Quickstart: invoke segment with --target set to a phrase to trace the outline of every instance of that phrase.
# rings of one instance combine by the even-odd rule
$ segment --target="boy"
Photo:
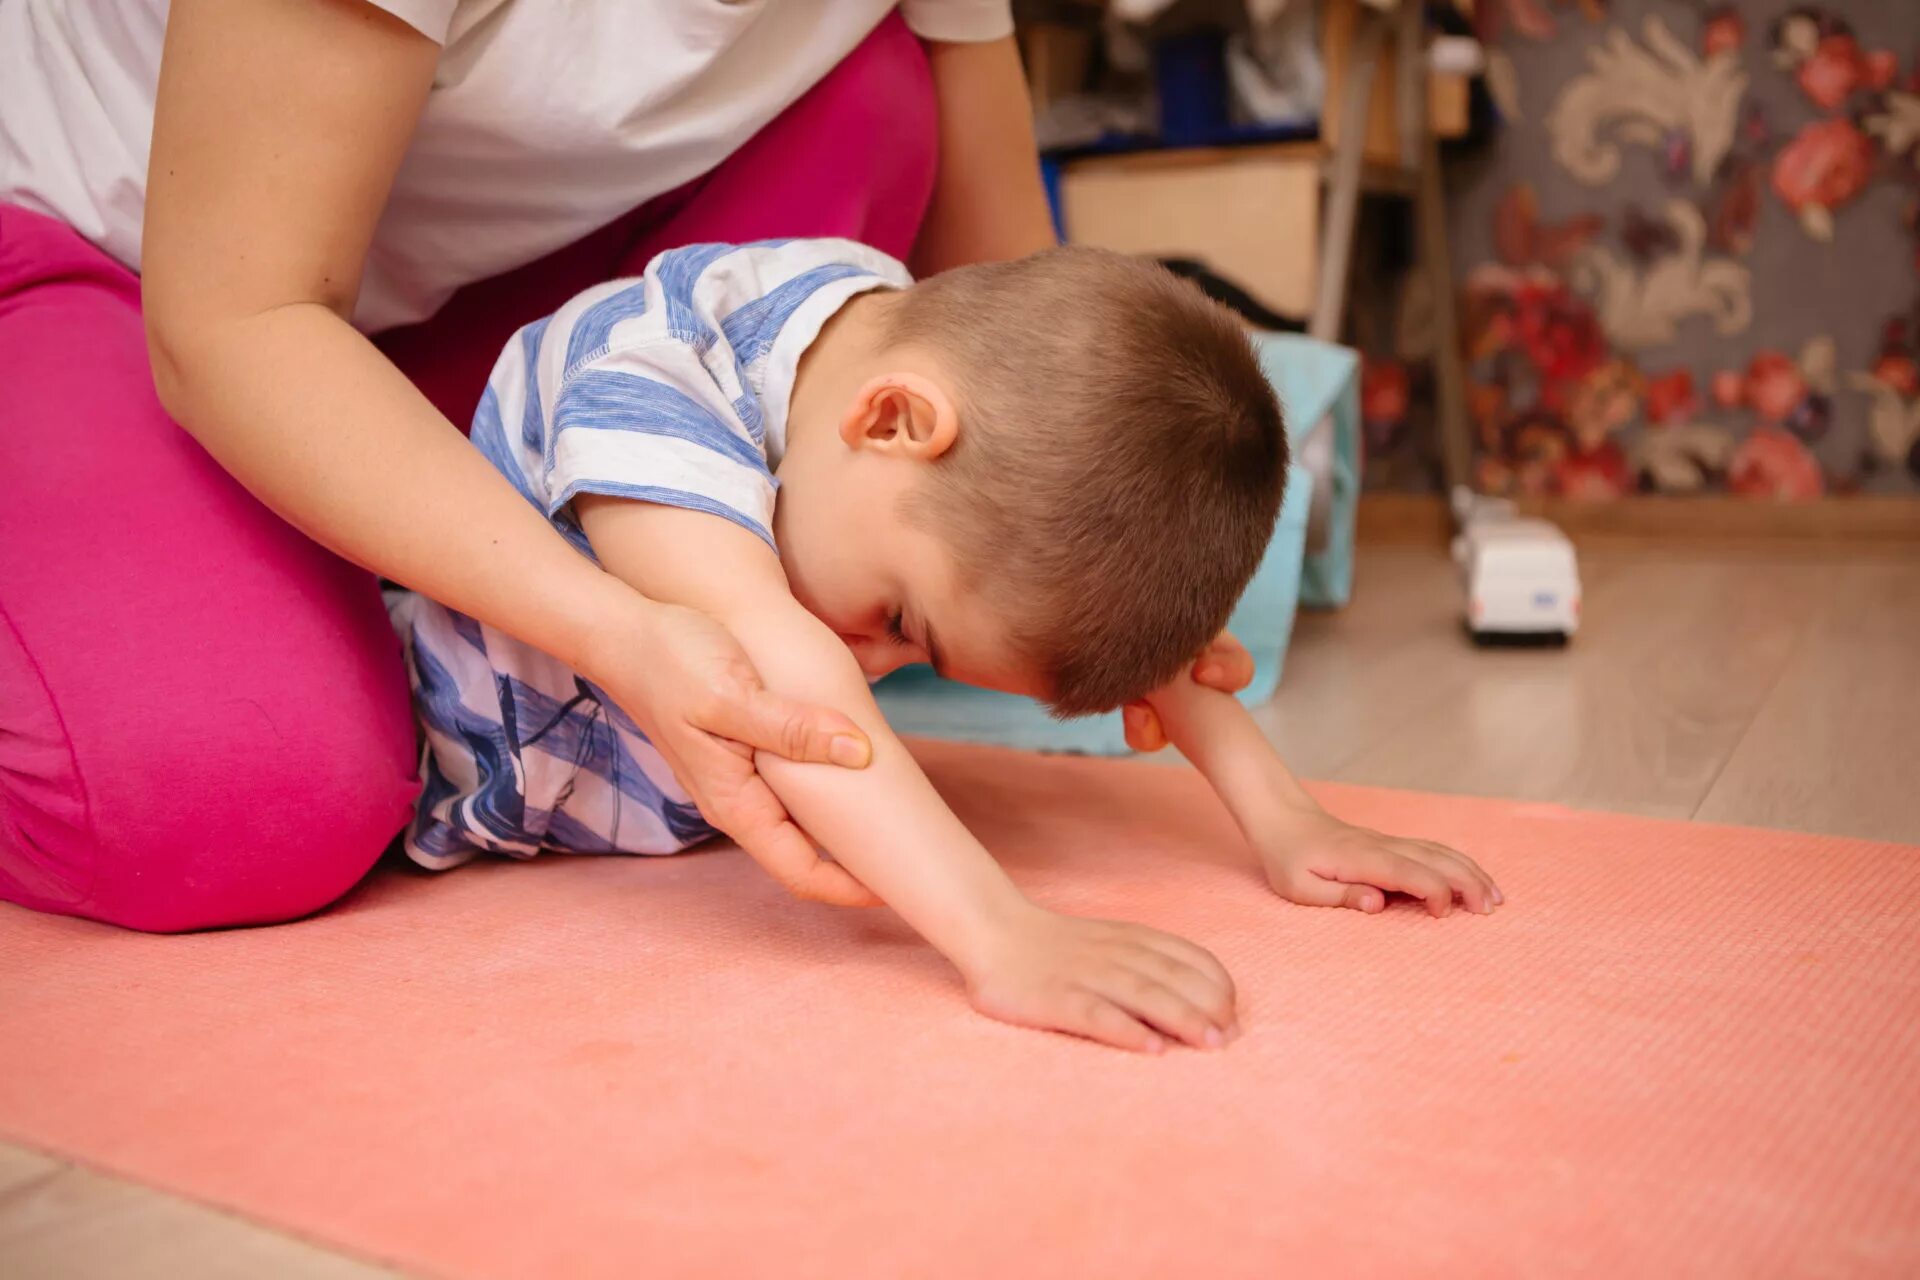
[[[915,286],[894,260],[844,240],[691,246],[656,258],[643,278],[595,288],[520,334],[501,357],[474,421],[473,442],[584,553],[652,599],[703,611],[733,633],[772,690],[847,712],[873,740],[872,763],[858,771],[760,757],[760,771],[803,829],[960,968],[976,1007],[994,1017],[1155,1052],[1171,1039],[1215,1048],[1236,1033],[1231,981],[1199,946],[1141,926],[1061,917],[1026,900],[945,806],[881,718],[865,683],[910,662],[930,662],[948,677],[1042,698],[1063,715],[1106,710],[1142,698],[1227,804],[1283,897],[1379,911],[1387,889],[1413,892],[1444,915],[1457,892],[1474,911],[1491,911],[1500,895],[1471,860],[1435,845],[1387,838],[1334,821],[1301,791],[1234,698],[1194,685],[1185,669],[1219,631],[1262,556],[1277,514],[1287,457],[1279,410],[1243,333],[1228,313],[1154,265],[1082,248],[951,272]],[[427,741],[427,782],[407,848],[426,867],[454,866],[481,851],[673,853],[713,834],[636,725],[592,685],[546,655],[420,599],[411,608],[409,657]]]

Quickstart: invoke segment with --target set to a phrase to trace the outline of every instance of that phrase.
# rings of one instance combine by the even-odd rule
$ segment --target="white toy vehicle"
[[[1453,543],[1453,555],[1461,571],[1467,599],[1466,626],[1479,643],[1565,643],[1577,630],[1581,609],[1581,589],[1573,546],[1567,537],[1549,521],[1516,516],[1510,503],[1456,497],[1456,509],[1461,513],[1461,531]]]

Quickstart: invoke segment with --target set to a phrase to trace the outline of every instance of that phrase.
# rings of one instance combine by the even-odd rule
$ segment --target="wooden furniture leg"
[[[1472,441],[1466,410],[1466,380],[1464,362],[1457,331],[1457,312],[1438,141],[1429,135],[1424,142],[1416,204],[1422,266],[1426,272],[1433,301],[1433,323],[1436,409],[1444,481],[1448,491],[1470,483]]]
[[[1422,163],[1425,156],[1423,141],[1427,132],[1428,64],[1426,53],[1424,0],[1401,0],[1394,17],[1396,86],[1395,93],[1399,165],[1410,172]]]
[[[1386,20],[1369,6],[1360,5],[1322,217],[1324,249],[1319,268],[1316,301],[1308,331],[1314,339],[1338,342],[1344,315],[1366,140],[1365,136],[1372,83],[1386,28]]]

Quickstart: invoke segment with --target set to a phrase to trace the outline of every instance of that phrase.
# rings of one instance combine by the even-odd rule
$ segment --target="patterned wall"
[[[1453,163],[1451,212],[1482,487],[1606,500],[1634,492],[1724,492],[1794,501],[1859,492],[1920,493],[1920,0],[1835,0],[1812,6],[1754,0],[1480,0],[1480,22],[1493,54],[1488,83],[1503,122],[1485,146]],[[1407,370],[1384,358],[1369,362],[1364,388],[1374,480],[1398,484],[1427,468],[1405,465],[1420,433],[1407,429]]]

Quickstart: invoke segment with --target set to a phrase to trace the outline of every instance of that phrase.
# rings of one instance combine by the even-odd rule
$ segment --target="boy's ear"
[[[959,432],[958,416],[951,396],[933,380],[912,372],[893,372],[873,378],[858,391],[839,428],[842,440],[849,448],[864,449],[925,462],[941,456],[952,446]]]

